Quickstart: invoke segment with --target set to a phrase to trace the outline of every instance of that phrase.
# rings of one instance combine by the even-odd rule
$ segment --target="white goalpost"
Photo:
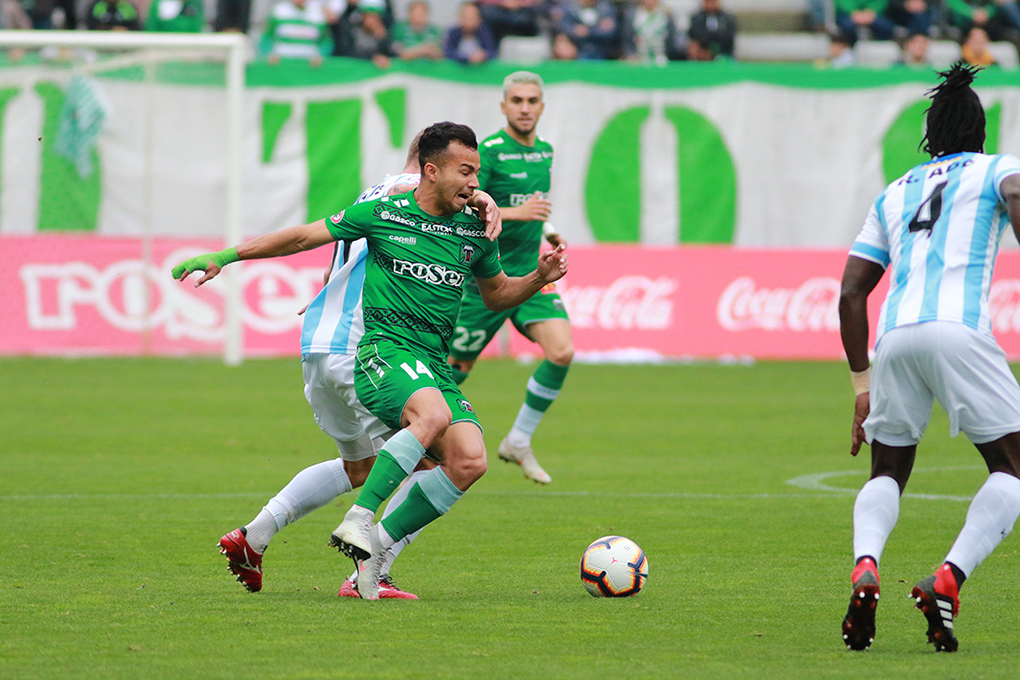
[[[245,86],[245,63],[249,47],[245,36],[238,34],[181,34],[136,32],[34,31],[0,30],[0,52],[8,52],[7,68],[0,69],[0,88],[32,90],[38,82],[57,82],[66,89],[76,76],[92,78],[132,69],[141,71],[140,100],[131,104],[130,110],[143,112],[139,120],[129,121],[141,138],[142,178],[132,178],[141,196],[131,195],[132,205],[140,205],[141,221],[136,227],[141,240],[144,268],[153,265],[152,242],[157,236],[168,236],[166,225],[155,228],[159,211],[154,195],[153,160],[156,144],[168,145],[155,122],[160,104],[154,95],[160,68],[170,63],[185,64],[185,68],[204,63],[217,63],[216,79],[222,63],[223,110],[222,114],[225,139],[213,146],[220,157],[201,160],[216,169],[216,177],[226,177],[214,198],[222,204],[224,240],[228,246],[242,241],[243,110]],[[223,360],[230,365],[238,365],[243,359],[243,335],[240,267],[224,270]],[[31,213],[33,209],[15,210],[32,202],[23,195],[30,191],[42,191],[20,168],[3,169],[2,204],[8,214],[3,219],[8,232],[17,233],[23,225],[10,226],[11,222]],[[6,129],[3,138],[28,148],[25,141]],[[149,319],[144,322],[142,347],[147,348]],[[15,60],[10,54],[24,51],[28,55]],[[147,288],[141,303],[150,309]],[[102,92],[86,94],[101,99]],[[24,226],[25,234],[35,227]],[[166,103],[166,93],[160,101]]]

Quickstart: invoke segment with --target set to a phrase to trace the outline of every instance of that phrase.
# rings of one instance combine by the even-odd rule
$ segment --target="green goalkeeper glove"
[[[181,279],[184,275],[193,273],[196,270],[207,271],[210,263],[217,265],[221,269],[228,264],[235,262],[239,260],[236,247],[232,247],[213,253],[208,253],[191,258],[179,264],[172,269],[172,275],[174,279]]]

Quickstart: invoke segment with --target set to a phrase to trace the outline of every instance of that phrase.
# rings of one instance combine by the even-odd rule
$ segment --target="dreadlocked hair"
[[[985,113],[978,96],[971,86],[980,68],[968,65],[959,60],[947,71],[937,73],[943,81],[927,93],[933,102],[927,111],[927,128],[920,149],[934,157],[963,152],[983,152],[986,135],[985,128]]]

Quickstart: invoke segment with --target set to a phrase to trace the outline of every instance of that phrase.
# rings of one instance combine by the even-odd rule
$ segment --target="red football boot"
[[[255,551],[246,541],[246,530],[242,527],[226,534],[219,541],[220,552],[228,558],[228,568],[250,592],[259,592],[262,587],[262,554]]]
[[[958,648],[958,641],[954,633],[954,619],[959,611],[959,586],[949,564],[944,564],[936,570],[935,574],[916,584],[911,593],[915,600],[915,607],[925,615],[928,625],[928,642],[934,644],[936,651],[956,652]]]
[[[853,590],[847,612],[842,625],[843,640],[851,650],[866,650],[874,640],[876,629],[875,621],[877,605],[880,595],[880,585],[877,566],[871,558],[864,558],[856,566],[851,575]]]

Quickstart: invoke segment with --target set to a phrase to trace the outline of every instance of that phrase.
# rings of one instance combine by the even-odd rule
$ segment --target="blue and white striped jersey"
[[[301,339],[301,354],[321,353],[336,354],[353,354],[364,333],[364,324],[362,306],[362,294],[365,278],[368,249],[366,239],[360,239],[350,242],[338,242],[334,255],[330,277],[327,283],[309,305],[304,315]],[[393,176],[389,175],[380,183],[365,190],[357,200],[358,203],[386,196],[395,187],[401,185],[417,185],[420,181],[420,174],[403,173]]]
[[[863,228],[850,250],[851,255],[878,263],[890,272],[890,285],[878,323],[878,338],[893,328],[936,320],[957,322],[990,335],[992,331],[988,308],[989,289],[1001,235],[1010,224],[1000,190],[1001,183],[1007,176],[1020,173],[1020,159],[1012,155],[990,155],[974,153],[960,153],[935,159],[915,167],[887,187],[871,207]]]

